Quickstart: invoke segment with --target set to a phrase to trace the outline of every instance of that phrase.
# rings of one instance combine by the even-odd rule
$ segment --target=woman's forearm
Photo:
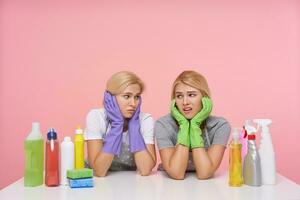
[[[196,148],[192,150],[192,154],[194,163],[196,168],[197,177],[200,179],[206,179],[212,176],[214,176],[213,175],[220,165],[225,151],[225,147],[221,145],[212,145],[209,149],[201,148]]]
[[[94,174],[101,177],[106,176],[107,172],[110,167],[113,160],[114,156],[113,154],[109,154],[104,152],[99,152],[96,157],[93,163],[91,164],[90,164],[94,171]]]
[[[182,145],[177,145],[173,150],[167,162],[164,163],[164,167],[167,172],[169,175],[171,177],[179,180],[184,179],[185,173],[187,168],[189,155],[189,148]]]
[[[142,150],[144,151],[136,152],[134,155],[135,162],[138,170],[139,172],[142,176],[146,176],[150,174],[155,165],[155,161],[147,150]]]
[[[206,179],[212,176],[215,171],[215,168],[213,163],[208,153],[205,148],[196,148],[192,150],[193,161],[195,165],[197,177],[200,179]]]
[[[154,145],[147,145],[147,147],[145,150],[138,152],[134,153],[134,157],[137,168],[140,174],[144,176],[149,175],[154,167],[156,163],[156,157]]]

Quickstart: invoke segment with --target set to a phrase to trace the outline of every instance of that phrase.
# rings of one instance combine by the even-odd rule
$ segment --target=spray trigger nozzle
[[[243,126],[244,135],[243,138],[246,138],[248,134],[247,133],[246,128],[245,130],[245,126]]]

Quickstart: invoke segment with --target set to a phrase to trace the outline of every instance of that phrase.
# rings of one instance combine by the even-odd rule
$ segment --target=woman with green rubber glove
[[[200,74],[194,71],[183,71],[176,79],[173,84],[171,107],[171,113],[158,119],[155,124],[155,133],[163,168],[172,179],[184,179],[186,171],[196,171],[197,179],[206,179],[212,177],[219,166],[222,160],[230,134],[230,125],[223,117],[210,116],[213,106],[209,89],[206,79]]]

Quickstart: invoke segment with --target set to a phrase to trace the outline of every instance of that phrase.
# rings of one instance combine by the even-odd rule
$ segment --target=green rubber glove
[[[202,109],[191,119],[190,124],[190,136],[191,148],[202,148],[204,147],[204,143],[202,135],[202,131],[200,127],[200,126],[207,117],[208,117],[212,110],[212,102],[210,98],[208,97],[203,97],[202,100]]]
[[[189,148],[190,148],[190,144],[189,127],[189,122],[179,111],[176,106],[175,98],[174,100],[173,98],[171,105],[171,113],[174,118],[175,118],[179,125],[179,130],[177,138],[177,144],[180,144],[185,146]]]

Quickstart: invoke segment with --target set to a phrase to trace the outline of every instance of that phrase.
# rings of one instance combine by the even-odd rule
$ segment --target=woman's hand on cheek
[[[130,119],[128,123],[129,140],[130,146],[130,151],[133,153],[147,149],[142,135],[140,131],[140,122],[139,118],[140,112],[140,107],[142,102],[141,97],[140,97],[138,105],[134,114],[133,115]]]
[[[124,123],[124,120],[122,114],[120,110],[117,102],[115,96],[111,95],[112,94],[107,91],[104,94],[104,105],[106,112],[107,116],[112,123]]]

